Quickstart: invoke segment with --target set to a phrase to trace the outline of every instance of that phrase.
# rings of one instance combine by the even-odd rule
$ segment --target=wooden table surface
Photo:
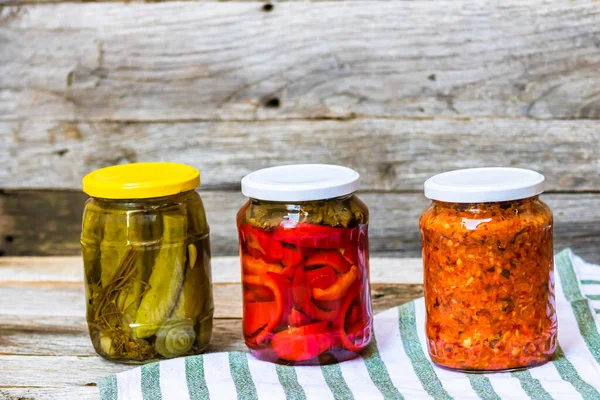
[[[90,399],[99,397],[96,382],[100,377],[133,367],[107,361],[96,355],[89,339],[85,318],[85,306],[81,259],[77,257],[0,257],[0,399]],[[246,349],[241,336],[241,287],[239,277],[239,262],[237,257],[216,257],[212,261],[214,286],[215,308],[215,321],[210,352]],[[421,259],[371,258],[372,299],[375,312],[379,312],[423,295]]]

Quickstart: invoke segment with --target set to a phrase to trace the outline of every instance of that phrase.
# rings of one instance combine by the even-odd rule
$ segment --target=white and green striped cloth
[[[101,398],[106,400],[127,399],[199,400],[204,399],[310,399],[479,399],[600,399],[600,290],[600,266],[586,263],[568,249],[556,256],[556,294],[559,325],[559,346],[554,361],[539,367],[519,372],[488,374],[467,374],[441,369],[432,364],[427,354],[424,332],[424,303],[421,299],[381,313],[375,317],[375,341],[367,348],[362,357],[336,365],[308,367],[287,367],[259,361],[245,352],[215,353],[165,361],[147,365],[101,379],[99,383]]]

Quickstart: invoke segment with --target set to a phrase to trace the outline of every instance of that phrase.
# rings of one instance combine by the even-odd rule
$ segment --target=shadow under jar
[[[485,372],[526,368],[542,364],[550,360],[556,348],[557,326],[554,292],[553,240],[552,235],[553,219],[551,211],[537,196],[543,189],[544,176],[532,171],[510,168],[481,168],[455,171],[435,176],[425,183],[425,195],[433,201],[420,217],[423,252],[426,317],[426,336],[431,360],[441,366],[458,370]]]
[[[370,342],[372,333],[372,312],[370,298],[368,240],[368,208],[353,192],[358,189],[358,173],[348,168],[329,165],[293,165],[256,171],[242,180],[242,192],[250,198],[238,213],[237,220],[239,233],[243,289],[243,328],[245,341],[252,354],[259,359],[289,365],[314,365],[336,363],[356,357]]]
[[[87,321],[92,342],[97,353],[108,359],[129,363],[138,363],[200,353],[208,345],[212,330],[213,304],[211,281],[209,230],[201,198],[194,190],[199,184],[199,171],[186,165],[169,163],[136,163],[103,168],[84,177],[82,190],[91,196],[84,210],[81,242],[84,265],[87,308]]]

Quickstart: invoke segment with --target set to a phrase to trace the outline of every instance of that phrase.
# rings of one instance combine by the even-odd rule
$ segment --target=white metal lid
[[[359,173],[347,167],[334,165],[320,164],[299,164],[274,167],[254,171],[243,178],[241,182],[243,194],[248,197],[262,200],[279,201],[307,201],[333,198],[343,196],[355,192],[359,187]]]
[[[543,193],[545,177],[534,171],[526,169],[493,167],[494,168],[477,168],[457,170],[436,175],[426,181],[424,185],[425,189],[425,196],[430,199],[448,202],[464,203],[495,202],[528,198]]]

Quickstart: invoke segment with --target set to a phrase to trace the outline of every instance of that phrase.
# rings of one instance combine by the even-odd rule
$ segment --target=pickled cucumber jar
[[[368,224],[369,216],[367,207],[354,193],[358,188],[358,173],[348,168],[330,165],[291,165],[260,170],[250,174],[242,180],[242,193],[250,198],[236,216],[239,233],[243,290],[243,330],[246,343],[253,355],[259,359],[289,365],[314,365],[335,363],[356,357],[371,342],[373,322],[369,284]]]
[[[557,319],[554,293],[553,232],[553,218],[551,210],[537,197],[543,190],[544,177],[535,171],[512,168],[479,168],[447,172],[433,177],[425,183],[425,195],[433,201],[420,217],[423,252],[427,344],[432,361],[450,369],[481,372],[519,369],[540,365],[551,359],[557,345]]]
[[[119,165],[96,170],[83,178],[83,191],[90,196],[86,204],[83,216],[81,243],[84,264],[88,327],[93,345],[98,354],[108,359],[129,363],[137,363],[200,353],[208,345],[212,330],[213,304],[211,281],[209,230],[202,201],[195,189],[200,183],[199,172],[190,166],[172,163],[157,162]]]

